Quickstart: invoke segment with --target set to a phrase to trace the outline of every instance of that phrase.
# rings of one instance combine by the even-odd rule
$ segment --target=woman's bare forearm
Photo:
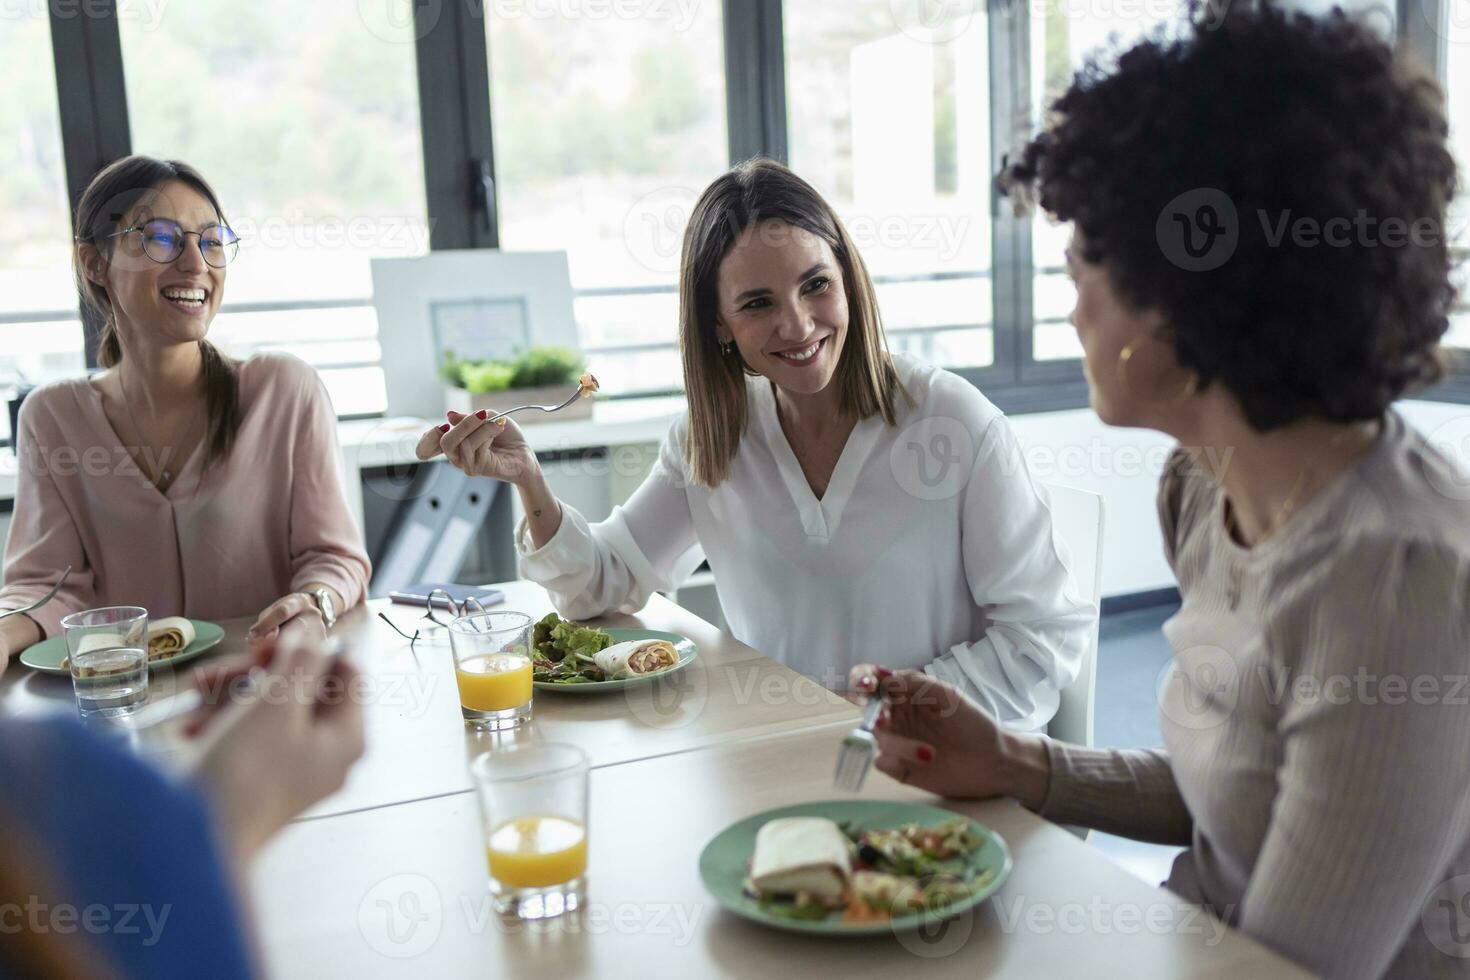
[[[534,548],[540,549],[553,538],[560,527],[562,512],[560,503],[550,489],[538,466],[526,479],[517,484],[517,488]]]

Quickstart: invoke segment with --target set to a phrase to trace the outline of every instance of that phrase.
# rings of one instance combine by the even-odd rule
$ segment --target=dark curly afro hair
[[[1034,190],[1043,209],[1080,231],[1081,259],[1104,264],[1116,289],[1135,307],[1164,313],[1180,364],[1197,372],[1202,385],[1218,381],[1237,397],[1251,426],[1263,432],[1309,416],[1342,422],[1378,418],[1405,389],[1438,381],[1442,371],[1438,347],[1455,300],[1445,214],[1457,183],[1441,92],[1432,79],[1393,51],[1370,27],[1337,11],[1315,17],[1238,0],[1225,17],[1212,20],[1196,5],[1183,25],[1084,67],[1053,106],[1050,124],[1001,175],[1001,186],[1024,200]],[[1239,236],[1233,253],[1217,267],[1193,272],[1171,260],[1159,222],[1165,208],[1188,192],[1226,195],[1235,208]],[[1334,233],[1314,243],[1282,229],[1309,228],[1302,218]]]

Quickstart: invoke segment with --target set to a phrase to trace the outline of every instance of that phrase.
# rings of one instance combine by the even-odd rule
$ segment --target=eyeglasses
[[[141,236],[143,253],[159,264],[169,264],[177,260],[184,252],[187,235],[197,236],[200,251],[206,263],[215,268],[225,268],[236,256],[241,238],[225,224],[208,224],[196,232],[185,231],[177,222],[170,219],[155,218],[129,228],[123,229],[105,237],[114,238],[137,233]]]
[[[418,639],[437,630],[446,630],[450,624],[439,619],[436,614],[434,604],[436,595],[442,596],[450,614],[451,620],[470,615],[472,603],[477,614],[484,615],[487,611],[481,602],[474,596],[470,596],[461,604],[457,606],[452,596],[445,589],[434,589],[429,594],[425,614],[418,620],[412,636],[405,632],[383,613],[379,611],[378,616],[402,637],[409,640],[412,650]],[[432,625],[426,627],[422,624],[426,622]]]

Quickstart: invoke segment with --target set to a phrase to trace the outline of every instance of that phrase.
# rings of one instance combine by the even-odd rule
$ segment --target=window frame
[[[414,8],[421,133],[431,249],[495,248],[499,238],[487,26],[490,0],[411,1]],[[1020,413],[1079,408],[1089,403],[1080,359],[1038,361],[1034,356],[1033,283],[1037,273],[1033,263],[1031,217],[1015,215],[1008,199],[991,191],[992,310],[976,312],[974,326],[990,326],[995,357],[989,366],[956,370],[1007,412]],[[68,195],[73,209],[88,180],[107,162],[132,152],[116,0],[93,0],[85,17],[56,2],[49,5]],[[732,164],[759,154],[785,161],[788,145],[782,0],[723,0],[724,58],[728,142]],[[985,0],[989,20],[991,168],[997,173],[1014,147],[1015,122],[1030,114],[1030,16],[1023,0]],[[1399,41],[1422,57],[1443,83],[1445,75],[1447,0],[1397,0]],[[1454,368],[1443,383],[1417,397],[1470,403],[1470,367]],[[96,339],[100,325],[82,309],[86,367],[95,367]],[[283,310],[340,303],[326,299],[271,305]],[[605,352],[645,347],[641,344],[598,349]],[[45,317],[58,311],[39,311],[28,316]]]
[[[1396,26],[1397,41],[1431,71],[1445,93],[1446,99],[1450,96],[1447,85],[1449,5],[1456,0],[1398,0],[1396,11]],[[1470,404],[1470,351],[1462,348],[1446,348],[1452,356],[1442,381],[1427,390],[1415,393],[1418,399],[1465,404]],[[1450,249],[1462,265],[1470,264],[1470,246],[1463,245]],[[1456,310],[1470,312],[1470,291],[1459,297]]]

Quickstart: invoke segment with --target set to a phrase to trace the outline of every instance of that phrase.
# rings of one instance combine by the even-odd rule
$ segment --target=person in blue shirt
[[[363,747],[361,706],[355,698],[322,696],[328,678],[337,691],[350,690],[354,670],[343,662],[329,663],[318,651],[302,648],[260,654],[270,673],[288,679],[289,696],[239,698],[203,709],[186,726],[198,746],[190,779],[172,779],[122,746],[66,717],[0,720],[0,947],[0,976],[251,977],[261,973],[238,884],[259,848],[294,815],[339,788]],[[226,690],[217,682],[244,665],[208,675],[209,689]]]

